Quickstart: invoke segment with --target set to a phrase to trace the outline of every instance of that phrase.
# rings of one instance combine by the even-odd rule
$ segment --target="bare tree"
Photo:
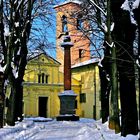
[[[46,0],[48,1],[40,0],[1,0],[0,7],[0,25],[1,23],[0,29],[1,27],[0,34],[0,42],[1,50],[0,54],[1,56],[0,61],[0,65],[1,71],[4,75],[6,81],[8,79],[11,90],[11,92],[9,96],[9,103],[6,120],[9,125],[14,125],[16,120],[22,120],[23,117],[22,112],[23,105],[22,101],[23,97],[23,87],[22,85],[24,73],[27,62],[27,55],[28,51],[27,44],[30,38],[30,36],[32,29],[32,25],[34,24],[34,20],[40,19],[37,21],[40,22],[43,20],[47,23],[48,22],[46,16],[48,15],[51,8],[50,6],[55,1],[51,0]],[[0,100],[3,101],[5,100]]]

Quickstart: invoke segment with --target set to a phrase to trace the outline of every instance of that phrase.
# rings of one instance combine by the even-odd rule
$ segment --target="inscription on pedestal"
[[[60,100],[60,114],[64,115],[65,114],[75,114],[75,100],[76,96],[64,95],[66,96],[59,96]]]

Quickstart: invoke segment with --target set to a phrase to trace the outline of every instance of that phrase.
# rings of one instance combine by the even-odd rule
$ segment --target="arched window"
[[[46,74],[42,73],[42,83],[44,83],[45,75]]]
[[[38,74],[38,83],[41,83],[41,74]]]
[[[42,74],[38,74],[38,83],[48,83],[49,75],[45,75],[43,72]]]
[[[84,49],[79,49],[79,58],[82,58],[84,54],[85,49],[84,51]]]
[[[46,83],[48,83],[48,77],[50,76],[46,75]]]
[[[62,32],[67,32],[68,31],[67,24],[67,18],[64,14],[62,17]]]

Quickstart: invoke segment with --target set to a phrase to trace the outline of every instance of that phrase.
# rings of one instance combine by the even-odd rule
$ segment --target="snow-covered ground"
[[[113,130],[109,130],[107,126],[107,122],[106,124],[102,124],[100,120],[99,121],[95,121],[91,119],[89,119],[81,118],[80,121],[73,121],[75,122],[67,121],[58,121],[49,119],[41,118],[25,118],[22,122],[18,123],[18,121],[14,127],[8,126],[3,127],[5,128],[0,129],[0,140],[138,140],[138,134],[137,136],[131,135],[126,136],[128,137],[121,137],[120,134],[115,134]]]

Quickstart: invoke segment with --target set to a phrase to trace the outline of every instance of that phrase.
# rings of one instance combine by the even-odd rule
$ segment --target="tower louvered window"
[[[62,17],[62,32],[67,32],[68,31],[67,22],[67,18],[64,14]]]

